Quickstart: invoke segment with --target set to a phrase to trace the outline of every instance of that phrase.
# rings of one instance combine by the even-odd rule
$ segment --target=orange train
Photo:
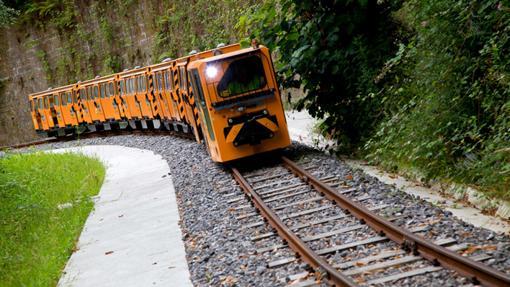
[[[41,135],[58,137],[86,132],[116,129],[162,129],[193,133],[197,141],[205,144],[212,159],[217,162],[226,162],[260,153],[287,147],[290,143],[285,116],[270,53],[266,47],[253,43],[252,47],[242,49],[239,44],[227,45],[220,45],[215,49],[197,53],[193,51],[188,56],[176,59],[166,59],[161,63],[145,67],[126,70],[122,72],[29,95],[32,119],[36,131]]]

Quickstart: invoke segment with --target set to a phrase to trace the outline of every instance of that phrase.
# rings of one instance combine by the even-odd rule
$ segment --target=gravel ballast
[[[262,220],[259,215],[246,218],[241,220],[236,218],[244,213],[256,210],[249,207],[239,211],[236,207],[250,204],[246,197],[228,204],[228,200],[243,196],[241,189],[237,186],[226,168],[213,162],[209,157],[204,147],[191,140],[172,136],[125,135],[101,138],[92,138],[44,145],[37,147],[44,149],[67,147],[82,145],[119,145],[151,150],[160,155],[168,162],[175,187],[181,216],[181,225],[192,282],[197,286],[284,286],[290,283],[288,276],[308,271],[307,265],[298,260],[276,268],[268,268],[267,264],[272,261],[294,255],[289,248],[282,248],[274,252],[256,253],[257,248],[282,243],[277,237],[255,242],[250,237],[271,231],[267,224],[254,228],[244,228],[247,224]],[[397,225],[408,226],[426,223],[430,226],[424,236],[435,239],[453,237],[459,242],[466,242],[481,247],[473,249],[469,255],[488,254],[493,257],[484,263],[510,275],[510,240],[507,236],[472,226],[455,218],[448,212],[420,199],[413,197],[390,186],[383,184],[359,170],[353,170],[339,160],[304,146],[296,144],[285,153],[295,161],[306,159],[317,166],[313,173],[328,175],[335,175],[344,180],[346,184],[357,188],[358,195],[366,194],[371,197],[365,203],[372,205],[386,204],[390,206],[376,212],[382,215],[399,217],[394,221]],[[454,286],[471,283],[465,279],[450,275],[451,271],[441,271],[392,282],[391,286]],[[342,252],[332,255],[338,259],[346,255],[364,254],[362,247],[349,254]],[[325,215],[318,213],[314,217],[319,218]]]

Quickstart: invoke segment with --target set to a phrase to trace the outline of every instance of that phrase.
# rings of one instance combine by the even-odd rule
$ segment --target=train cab
[[[286,121],[269,49],[263,46],[255,46],[224,54],[218,53],[214,56],[196,60],[189,63],[187,68],[189,81],[191,84],[196,105],[199,111],[202,132],[209,151],[213,160],[219,162],[225,162],[264,152],[283,148],[290,145],[290,139],[288,134]]]

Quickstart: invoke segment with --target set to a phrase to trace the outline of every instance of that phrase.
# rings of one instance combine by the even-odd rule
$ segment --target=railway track
[[[301,259],[315,270],[315,278],[302,282],[302,286],[314,285],[319,281],[336,286],[378,285],[447,269],[455,271],[456,276],[468,277],[470,283],[488,286],[510,286],[510,277],[503,273],[487,266],[482,262],[491,258],[489,255],[463,256],[458,253],[469,248],[468,244],[458,242],[453,238],[425,239],[426,226],[420,224],[403,228],[391,222],[397,218],[384,218],[375,212],[389,207],[381,204],[366,204],[370,197],[347,185],[337,177],[324,174],[314,174],[314,170],[317,166],[304,164],[300,165],[283,156],[279,165],[258,171],[244,172],[233,166],[231,171],[233,176],[244,192],[244,196],[233,194],[225,195],[229,203],[233,205],[243,226],[254,230],[254,236],[250,239],[261,247],[256,250],[260,254],[273,253],[278,254],[276,259],[269,255],[268,268],[274,268]],[[289,248],[296,254],[281,255],[278,250]],[[272,227],[272,231],[258,229],[267,222]],[[250,198],[251,204],[238,205],[246,197]],[[299,279],[300,273],[288,276],[292,279]],[[278,243],[274,243],[278,237],[282,238]],[[264,218],[261,222],[259,214]]]
[[[193,135],[190,133],[184,133],[172,131],[164,130],[109,130],[111,131],[106,131],[85,133],[77,135],[70,135],[63,137],[50,137],[28,142],[5,146],[0,146],[0,150],[15,149],[23,148],[33,146],[57,142],[64,142],[83,139],[105,137],[111,136],[134,135],[158,136],[165,135],[169,135],[178,137],[182,138],[193,139]]]

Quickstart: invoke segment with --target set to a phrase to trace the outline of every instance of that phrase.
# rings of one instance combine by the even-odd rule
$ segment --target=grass
[[[87,217],[93,207],[92,196],[97,194],[103,181],[105,170],[103,166],[98,160],[75,154],[56,154],[34,153],[32,154],[12,154],[0,159],[0,286],[55,286],[66,263],[72,252]]]

